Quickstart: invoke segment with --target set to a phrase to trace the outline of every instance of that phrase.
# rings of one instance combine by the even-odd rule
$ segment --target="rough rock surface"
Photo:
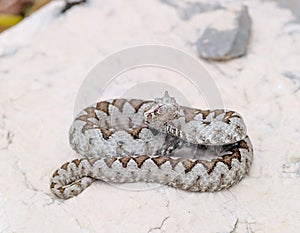
[[[64,15],[60,13],[65,1],[55,1],[33,15],[17,26],[0,35],[0,116],[6,116],[1,121],[6,133],[13,132],[11,143],[0,150],[0,233],[7,233],[89,233],[104,232],[199,233],[233,232],[244,233],[292,233],[300,231],[300,178],[299,174],[300,148],[300,106],[299,71],[300,49],[300,24],[293,22],[296,17],[287,9],[281,8],[273,1],[245,0],[252,18],[251,42],[246,56],[224,62],[218,62],[199,59],[213,76],[226,108],[237,110],[244,117],[254,148],[254,161],[248,176],[231,189],[215,193],[190,193],[163,186],[142,191],[135,191],[99,182],[95,183],[78,197],[63,201],[55,197],[49,189],[50,174],[65,162],[79,157],[68,145],[68,131],[73,119],[75,101],[78,90],[87,73],[97,63],[115,51],[139,44],[163,44],[181,49],[197,58],[195,42],[199,37],[199,29],[213,22],[219,11],[209,11],[195,14],[188,20],[182,20],[174,8],[159,1],[89,0],[87,4],[74,7]],[[119,97],[122,92],[135,86],[140,91],[141,81],[159,79],[161,85],[171,84],[177,74],[168,70],[145,67],[128,72],[108,86],[105,98]],[[190,83],[186,84],[185,79],[178,75],[181,79],[173,86],[196,106],[204,108]],[[225,5],[237,1],[225,0],[221,3]],[[201,1],[209,3],[213,0]]]
[[[200,56],[207,59],[220,60],[226,60],[242,56],[246,53],[248,43],[250,34],[251,24],[251,20],[246,5],[237,7],[226,9],[218,13],[215,21],[205,29],[203,33],[197,42],[197,46],[198,52]]]

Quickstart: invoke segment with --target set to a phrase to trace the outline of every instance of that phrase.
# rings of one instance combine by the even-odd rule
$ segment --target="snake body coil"
[[[58,197],[66,199],[77,195],[90,185],[95,180],[120,183],[131,182],[155,182],[190,191],[211,192],[227,188],[238,182],[248,171],[253,159],[253,149],[249,138],[246,134],[246,127],[240,115],[233,111],[219,109],[215,110],[201,110],[181,106],[166,92],[164,98],[158,98],[153,101],[118,99],[98,102],[96,105],[88,107],[78,114],[70,129],[69,135],[70,143],[73,149],[86,158],[72,160],[64,164],[52,174],[50,189]]]

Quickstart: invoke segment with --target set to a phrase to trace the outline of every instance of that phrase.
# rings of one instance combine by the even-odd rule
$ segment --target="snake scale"
[[[84,158],[71,161],[64,164],[52,174],[50,188],[55,195],[63,199],[67,199],[77,195],[89,186],[95,180],[118,183],[133,182],[154,182],[189,191],[204,192],[212,192],[228,188],[240,181],[249,170],[253,156],[253,150],[251,142],[246,133],[246,127],[242,118],[237,112],[223,109],[209,110],[201,110],[178,105],[175,99],[169,96],[166,92],[164,97],[149,101],[134,99],[117,99],[102,101],[81,111],[74,120],[69,132],[69,139],[71,147]]]

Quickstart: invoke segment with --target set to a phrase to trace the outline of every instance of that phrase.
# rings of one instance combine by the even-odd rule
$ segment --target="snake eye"
[[[161,114],[161,106],[159,106],[153,111],[154,115],[157,115]]]

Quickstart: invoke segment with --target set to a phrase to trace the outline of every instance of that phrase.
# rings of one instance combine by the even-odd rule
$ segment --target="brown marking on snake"
[[[135,110],[135,113],[136,111],[137,113],[140,108],[145,102],[145,101],[137,99],[131,99],[129,102]]]
[[[210,174],[215,168],[218,162],[224,163],[228,168],[230,171],[232,162],[233,159],[237,159],[240,163],[241,161],[241,155],[239,149],[236,147],[234,147],[229,150],[233,153],[222,156],[222,158],[218,158],[211,161],[207,161],[201,160],[200,163],[204,165],[207,170],[208,174]]]
[[[208,174],[210,174],[213,170],[215,166],[215,165],[214,161],[213,161],[197,160],[197,163],[202,164],[205,168],[206,169]]]
[[[138,167],[138,168],[142,168],[141,167],[146,160],[150,158],[149,157],[145,155],[146,156],[143,156],[133,157],[133,159],[136,163]]]
[[[87,112],[87,116],[91,118],[95,118],[95,119],[99,120],[99,119],[95,112],[95,108],[93,107],[89,107],[84,110]]]
[[[122,112],[124,104],[128,101],[125,99],[114,99],[112,103],[112,105],[113,105],[119,109],[120,111],[121,112]]]
[[[61,166],[61,169],[66,170],[67,170],[69,163],[69,162],[66,163]]]
[[[222,158],[217,158],[219,159],[214,160],[214,163],[213,170],[214,168],[218,162],[220,162],[226,164],[229,170],[231,169],[232,160],[235,159],[237,159],[240,163],[241,161],[241,155],[238,148],[233,148],[232,150],[231,148],[232,154],[222,156]]]
[[[129,128],[129,133],[132,135],[134,139],[138,139],[139,137],[139,135],[141,131],[144,127],[138,127],[140,128],[130,129]]]
[[[249,151],[249,148],[247,144],[244,140],[240,140],[242,141],[238,141],[240,142],[238,143],[240,148],[241,148],[245,149]]]
[[[130,161],[131,157],[122,157],[118,160],[121,162],[123,168],[126,168],[129,161]]]
[[[230,111],[226,112],[226,113],[223,120],[221,121],[228,123],[230,123],[230,120],[233,118],[242,118],[238,115],[234,115],[235,112],[233,111]]]
[[[75,118],[75,120],[77,120],[86,121],[84,122],[88,121],[88,116],[86,115],[81,115]]]
[[[104,158],[104,161],[109,168],[111,168],[113,163],[118,159],[116,157],[112,157],[110,158]]]
[[[169,161],[170,158],[167,156],[159,156],[161,157],[157,157],[151,158],[154,163],[159,167],[166,162]]]
[[[230,122],[230,119],[234,113],[234,111],[229,111],[227,112],[226,112],[224,117],[222,121],[228,123]]]
[[[109,139],[109,138],[113,133],[113,132],[107,129],[100,128],[102,135],[105,140]]]
[[[227,165],[228,169],[231,169],[231,164],[233,157],[229,156],[228,157],[224,157],[222,161],[220,161]]]
[[[200,110],[200,112],[202,115],[203,120],[207,118],[206,117],[212,112],[209,110]]]
[[[77,167],[79,166],[82,160],[83,159],[76,159],[72,161]]]
[[[88,118],[94,118],[98,120],[99,120],[99,119],[95,112],[95,108],[93,107],[89,107],[83,110],[88,114],[84,115],[81,115],[75,118],[75,120],[88,121]]]
[[[192,121],[196,115],[200,113],[200,110],[196,110],[191,108],[184,107],[185,121],[185,123]]]
[[[185,168],[185,173],[187,173],[191,171],[194,166],[195,166],[197,162],[186,159],[185,159],[181,161]]]
[[[60,176],[59,175],[58,170],[57,170],[53,173],[52,177]]]
[[[99,157],[90,157],[92,158],[88,158],[82,159],[88,162],[91,167],[92,167],[96,164],[95,163],[99,161]]]
[[[98,102],[96,106],[96,109],[102,111],[107,114],[109,114],[109,107],[110,103],[106,101],[100,101],[102,102]]]
[[[65,189],[61,186],[57,188],[63,195]]]
[[[241,154],[237,145],[236,147],[234,147],[230,150],[232,153],[231,155],[227,155],[223,156],[223,158],[227,156],[231,157],[231,159],[238,159],[240,163],[241,161]]]
[[[238,115],[234,115],[232,116],[230,117],[232,118],[242,118]]]
[[[214,117],[216,117],[224,113],[224,110],[222,109],[217,109],[213,111],[215,113]]]
[[[52,182],[50,186],[50,187],[52,190],[55,186],[56,185]]]

